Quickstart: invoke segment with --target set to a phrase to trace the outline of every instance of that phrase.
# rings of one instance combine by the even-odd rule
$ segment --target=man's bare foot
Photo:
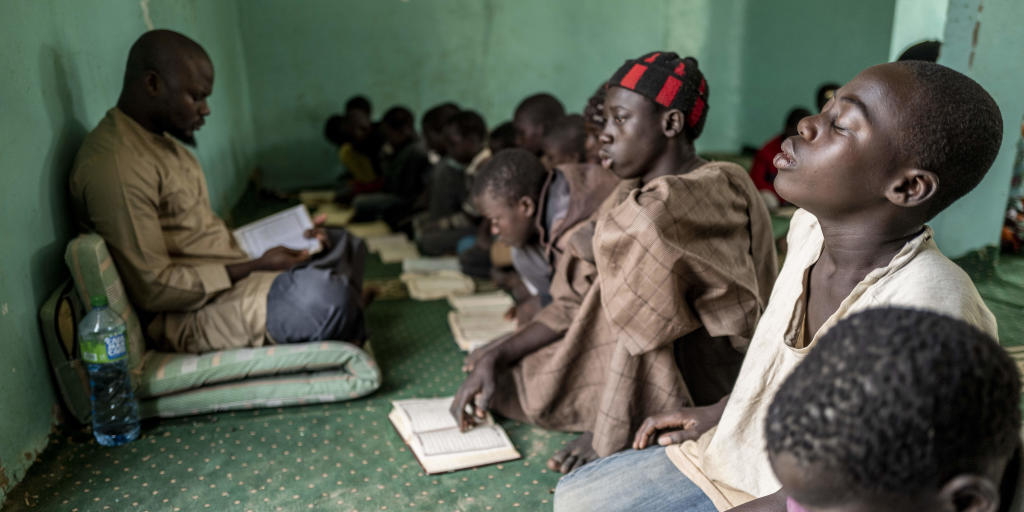
[[[557,471],[566,474],[577,468],[598,458],[598,456],[592,445],[593,434],[589,432],[585,432],[576,439],[568,443],[565,447],[554,454],[547,462],[547,467],[553,471]]]

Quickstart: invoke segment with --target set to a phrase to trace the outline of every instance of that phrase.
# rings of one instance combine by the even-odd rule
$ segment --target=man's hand
[[[320,214],[313,218],[313,223],[314,227],[305,231],[303,236],[306,238],[315,238],[319,240],[323,248],[326,250],[330,248],[330,239],[325,228],[323,227],[327,218],[327,214]]]
[[[493,350],[488,350],[476,361],[470,374],[460,387],[454,398],[450,412],[459,425],[460,430],[464,432],[474,427],[486,418],[490,400],[494,392],[498,362],[497,353]]]
[[[287,270],[308,260],[310,257],[308,250],[295,250],[282,246],[278,246],[268,250],[257,260],[259,269],[264,270]]]
[[[656,443],[665,446],[699,438],[706,431],[718,424],[724,411],[728,395],[719,402],[713,405],[700,407],[690,407],[671,412],[659,414],[646,418],[637,431],[633,443],[633,448],[639,450]]]

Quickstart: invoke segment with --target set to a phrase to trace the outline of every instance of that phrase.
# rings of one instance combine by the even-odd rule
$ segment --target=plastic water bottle
[[[104,446],[120,446],[138,438],[140,432],[138,406],[132,391],[127,365],[126,326],[120,317],[109,309],[105,295],[91,298],[92,309],[79,323],[79,337],[82,357],[86,364],[90,379],[93,433],[98,443]]]

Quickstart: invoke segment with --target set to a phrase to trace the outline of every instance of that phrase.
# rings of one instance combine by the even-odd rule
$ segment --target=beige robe
[[[517,399],[526,420],[548,428],[594,432],[594,447],[602,457],[626,447],[639,423],[647,416],[689,404],[715,400],[727,393],[738,371],[742,353],[767,300],[777,268],[768,212],[744,170],[733,164],[712,162],[683,175],[664,176],[638,188],[638,181],[622,182],[609,197],[593,220],[581,223],[565,236],[570,240],[565,256],[559,259],[552,285],[553,303],[539,313],[535,320],[564,335],[562,339],[520,360],[514,371]]]
[[[792,218],[788,236],[789,252],[765,313],[757,328],[737,382],[719,424],[695,441],[669,446],[665,453],[677,467],[709,497],[719,510],[728,510],[753,499],[774,493],[781,487],[769,463],[764,436],[764,426],[768,408],[781,383],[815,346],[820,338],[839,321],[859,311],[876,307],[899,306],[930,310],[963,320],[996,338],[996,322],[967,275],[937,249],[930,227],[906,244],[887,265],[871,271],[851,292],[805,346],[801,343],[805,322],[808,269],[816,262],[822,250],[823,236],[814,215],[799,209]]]
[[[266,342],[266,298],[277,272],[256,272],[232,285],[225,266],[250,259],[236,242],[227,226],[211,209],[205,176],[194,155],[168,134],[152,134],[118,109],[113,107],[86,138],[77,156],[69,181],[73,208],[80,231],[97,233],[105,240],[132,302],[146,326],[147,336],[159,349],[186,352],[199,352],[247,346],[260,346]]]

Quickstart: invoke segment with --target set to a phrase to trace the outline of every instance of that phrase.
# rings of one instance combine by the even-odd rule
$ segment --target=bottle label
[[[89,363],[111,363],[119,361],[127,355],[125,333],[117,333],[101,338],[82,338],[81,343],[82,358]]]

